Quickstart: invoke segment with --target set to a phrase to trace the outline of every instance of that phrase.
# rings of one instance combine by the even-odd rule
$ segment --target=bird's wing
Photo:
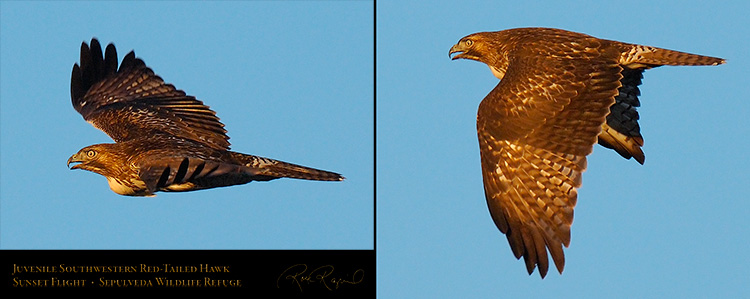
[[[516,258],[524,257],[529,274],[538,265],[542,278],[546,275],[548,268],[548,249],[560,273],[565,265],[562,245],[569,246],[570,232],[577,195],[576,188],[581,186],[581,174],[586,168],[586,157],[591,151],[620,86],[621,68],[614,59],[551,59],[532,54],[513,57],[504,78],[480,104],[477,124],[486,199],[495,224],[506,236]]]
[[[637,109],[640,105],[638,97],[640,93],[638,86],[641,84],[645,68],[633,69],[624,68],[622,72],[623,78],[620,80],[622,85],[618,90],[618,94],[615,98],[615,104],[610,107],[610,114],[607,115],[606,122],[602,128],[602,132],[599,136],[599,144],[614,150],[623,157],[628,159],[633,158],[642,165],[645,160],[645,156],[641,148],[643,145],[643,139],[638,122],[639,116]]]
[[[210,148],[195,142],[171,135],[163,134],[157,134],[148,139],[139,139],[121,143],[130,148],[138,148],[130,158],[130,162],[150,193],[166,190],[173,191],[185,191],[225,186],[249,182],[251,177],[257,174],[256,170],[234,162],[225,157],[230,152]]]
[[[139,175],[142,181],[144,181],[148,190],[153,193],[160,190],[179,191],[185,191],[234,185],[250,181],[252,176],[255,181],[254,170],[244,166],[219,161],[202,159],[193,157],[169,155],[170,156],[152,157],[139,161]],[[200,181],[206,181],[201,185]]]
[[[100,44],[96,39],[92,39],[90,48],[85,42],[81,45],[80,65],[74,64],[71,79],[71,97],[74,108],[90,123],[107,134],[117,142],[121,142],[144,137],[158,133],[164,133],[195,141],[215,149],[228,149],[230,144],[224,126],[214,112],[200,101],[171,85],[166,83],[139,59],[132,51],[125,56],[118,70],[116,49],[112,43],[108,45],[103,56]]]

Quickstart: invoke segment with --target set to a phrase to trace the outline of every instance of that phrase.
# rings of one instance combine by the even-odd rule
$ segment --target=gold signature
[[[344,285],[355,285],[361,283],[364,277],[364,269],[358,269],[348,277],[334,276],[334,267],[331,265],[325,265],[315,268],[308,272],[308,264],[296,264],[289,267],[281,273],[277,280],[277,288],[281,288],[282,281],[288,281],[298,287],[301,293],[303,292],[303,288],[309,285],[321,285],[331,291],[335,290]]]

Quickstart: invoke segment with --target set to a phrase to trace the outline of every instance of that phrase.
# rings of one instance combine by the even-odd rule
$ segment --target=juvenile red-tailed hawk
[[[485,194],[491,216],[499,230],[505,234],[516,259],[523,257],[530,275],[537,265],[542,279],[549,268],[547,250],[561,274],[565,262],[562,245],[569,246],[573,211],[577,198],[577,188],[581,186],[581,175],[586,167],[586,156],[591,153],[595,142],[613,149],[626,158],[633,158],[643,165],[645,157],[641,149],[643,142],[638,123],[639,88],[644,70],[664,65],[716,65],[726,63],[723,59],[607,40],[565,30],[542,28],[522,28],[495,32],[482,32],[466,36],[450,49],[449,56],[459,52],[452,59],[470,59],[485,63],[501,81],[480,103],[477,116],[477,126]]]
[[[189,191],[242,184],[254,181],[266,181],[284,177],[309,180],[340,181],[344,179],[341,175],[266,158],[229,151],[228,138],[224,126],[212,110],[194,97],[166,83],[139,59],[132,51],[125,56],[119,68],[116,50],[113,44],[108,45],[103,56],[100,44],[96,39],[92,39],[90,48],[85,42],[81,45],[80,63],[73,66],[71,81],[71,92],[72,104],[85,120],[111,137],[116,143],[91,145],[82,149],[68,159],[68,167],[72,163],[78,163],[71,168],[91,171],[106,177],[112,191],[118,194],[133,196],[153,196],[156,191]]]

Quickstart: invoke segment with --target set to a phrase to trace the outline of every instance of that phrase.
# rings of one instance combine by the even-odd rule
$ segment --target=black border
[[[2,266],[6,277],[2,287],[21,291],[44,292],[48,291],[61,292],[100,291],[106,292],[167,291],[171,294],[204,292],[212,294],[261,294],[276,297],[349,297],[366,298],[375,296],[375,250],[2,250]],[[165,285],[163,278],[170,279],[169,287]]]

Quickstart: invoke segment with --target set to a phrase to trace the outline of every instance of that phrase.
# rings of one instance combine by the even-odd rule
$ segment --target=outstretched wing
[[[602,128],[602,132],[599,136],[599,143],[603,146],[614,150],[626,159],[634,158],[638,163],[643,164],[645,160],[645,156],[641,148],[644,143],[643,138],[640,132],[640,127],[638,123],[639,115],[636,109],[640,106],[640,102],[638,98],[640,91],[638,87],[642,82],[643,74],[645,68],[635,69],[624,68],[622,72],[623,78],[620,80],[622,85],[618,90],[618,94],[615,98],[615,103],[610,108],[610,112],[607,116],[606,121]]]
[[[591,151],[620,86],[621,68],[612,57],[604,58],[609,53],[593,53],[594,45],[578,44],[581,48],[558,48],[561,59],[551,59],[547,56],[518,52],[501,81],[480,104],[478,115],[478,133],[486,198],[494,223],[506,235],[516,259],[523,256],[530,274],[538,264],[541,277],[546,275],[548,268],[547,249],[552,256],[558,271],[562,272],[564,265],[563,245],[568,246],[570,241],[570,228],[577,197],[577,189],[581,184],[581,174],[586,168],[586,157]],[[593,56],[588,59],[567,59],[563,56],[582,55],[584,48]]]
[[[247,183],[251,181],[266,181],[284,177],[311,180],[330,181],[340,181],[345,179],[339,174],[271,159],[229,151],[208,150],[203,146],[181,139],[169,136],[157,136],[148,140],[138,140],[130,146],[146,149],[133,159],[135,165],[138,169],[138,174],[149,193],[160,191],[186,191],[227,186]]]
[[[80,63],[73,66],[71,81],[71,97],[74,108],[89,122],[95,127],[103,131],[117,142],[147,137],[159,133],[165,133],[178,137],[195,141],[216,149],[229,149],[230,144],[224,126],[214,112],[200,101],[171,85],[167,84],[139,59],[132,51],[125,56],[118,70],[116,49],[112,43],[108,45],[103,56],[100,44],[97,39],[92,39],[90,48],[85,42],[81,45]]]

